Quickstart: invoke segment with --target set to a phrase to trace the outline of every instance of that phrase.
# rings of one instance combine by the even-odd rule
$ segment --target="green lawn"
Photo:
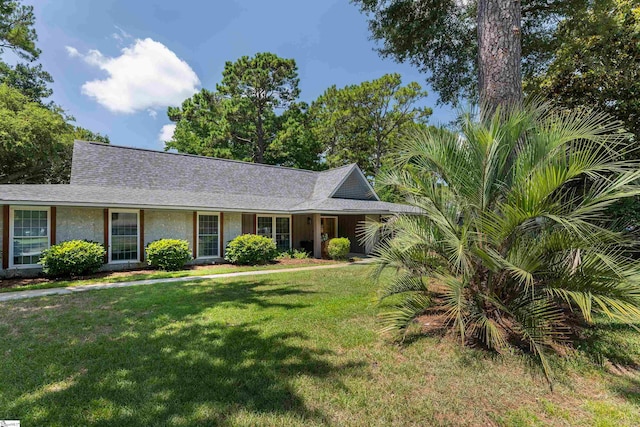
[[[628,328],[609,323],[601,334],[589,333],[569,361],[553,361],[566,366],[552,393],[537,369],[519,355],[491,356],[479,350],[464,350],[446,337],[413,337],[400,346],[380,337],[377,331],[375,288],[367,279],[367,266],[353,266],[340,269],[260,276],[104,290],[0,304],[0,419],[21,419],[24,426],[201,425],[355,425],[488,425],[529,426],[557,425],[640,426],[640,335]],[[607,357],[600,366],[591,361],[593,349],[601,349]]]
[[[237,266],[229,264],[220,264],[209,267],[176,271],[168,271],[138,272],[134,271],[128,272],[113,272],[107,275],[79,280],[51,280],[44,282],[35,282],[32,284],[27,284],[14,287],[0,287],[0,293],[26,290],[45,289],[63,287],[70,287],[100,283],[116,283],[120,282],[153,279],[160,279],[232,273],[237,272],[284,269],[323,265],[334,263],[338,263],[341,261],[324,261],[319,263],[315,260],[301,260],[301,262],[288,264],[283,264],[277,263],[264,265],[250,266]]]

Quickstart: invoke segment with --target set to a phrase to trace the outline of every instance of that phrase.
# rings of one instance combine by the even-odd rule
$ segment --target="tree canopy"
[[[478,0],[465,1],[451,0],[353,0],[369,18],[369,26],[373,39],[381,43],[378,49],[383,56],[393,58],[400,62],[410,62],[424,72],[432,88],[438,93],[440,102],[456,104],[463,98],[476,100],[478,93],[478,39],[477,12]],[[586,7],[588,0],[522,0],[522,26],[512,29],[521,33],[522,49],[522,66],[525,77],[531,75],[544,67],[555,45],[556,22]]]
[[[107,137],[75,125],[73,117],[66,114],[62,108],[45,100],[54,93],[49,86],[53,81],[52,76],[42,68],[41,64],[18,63],[13,66],[0,60],[0,183],[63,183],[69,181],[73,139],[85,139],[109,143]],[[14,0],[0,0],[0,55],[9,49],[19,58],[33,63],[40,54],[40,50],[36,47],[37,35],[34,27],[35,19],[32,6],[25,6]]]
[[[177,124],[172,140],[165,143],[165,147],[187,153],[257,162],[309,168],[318,168],[320,151],[308,128],[306,105],[295,102],[299,94],[297,68],[295,60],[281,58],[271,53],[259,53],[252,57],[244,56],[233,62],[227,62],[220,82],[214,91],[204,89],[182,103],[181,107],[169,107],[168,112],[169,119]]]
[[[0,0],[0,55],[7,49],[12,51],[21,58],[30,61],[36,60],[41,52],[36,46],[37,36],[34,26],[35,22],[35,17],[33,13],[33,6],[26,6],[15,0]]]
[[[415,82],[411,82],[403,87],[400,74],[387,74],[378,79],[368,81],[338,89],[335,85],[327,89],[311,106],[314,133],[326,149],[326,161],[328,166],[340,166],[350,163],[357,163],[370,178],[378,173],[397,139],[415,123],[425,123],[432,112],[430,108],[419,107],[415,104],[428,94]]]

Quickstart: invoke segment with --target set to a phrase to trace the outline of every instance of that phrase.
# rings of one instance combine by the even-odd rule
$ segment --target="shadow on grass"
[[[628,325],[620,323],[615,323],[611,321],[601,321],[596,324],[583,330],[580,338],[575,341],[576,348],[582,352],[591,360],[600,365],[607,361],[617,366],[640,369],[640,333],[632,327]],[[636,328],[640,328],[640,325],[635,325]]]
[[[299,296],[309,293],[289,286],[275,286],[271,283],[243,281],[211,287],[194,285],[162,286],[151,292],[137,289],[106,309],[98,302],[89,303],[74,313],[67,308],[48,315],[45,324],[58,320],[64,325],[71,324],[78,315],[83,319],[91,319],[89,332],[81,319],[77,326],[61,330],[59,335],[48,340],[34,340],[25,351],[16,351],[8,362],[18,364],[30,353],[33,359],[28,363],[42,368],[31,380],[20,381],[20,368],[13,370],[0,384],[6,381],[19,389],[3,390],[14,395],[9,408],[0,411],[0,416],[16,417],[32,425],[56,424],[65,425],[223,425],[232,423],[235,417],[245,417],[245,422],[277,422],[283,417],[303,423],[327,423],[324,414],[317,409],[309,408],[297,393],[292,383],[295,379],[322,378],[335,387],[342,387],[341,378],[346,375],[357,375],[361,367],[357,364],[336,364],[331,362],[329,350],[314,348],[308,336],[301,331],[306,327],[272,329],[265,327],[274,311],[265,312],[261,318],[253,308],[280,310],[307,306],[271,301],[272,297]],[[211,309],[231,307],[216,314]],[[253,320],[242,320],[242,313]],[[28,328],[39,328],[37,322]],[[78,339],[83,333],[89,339]]]

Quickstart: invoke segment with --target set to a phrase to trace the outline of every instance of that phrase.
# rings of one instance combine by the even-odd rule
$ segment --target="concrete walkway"
[[[55,295],[62,295],[95,290],[127,287],[143,285],[151,285],[161,283],[175,283],[213,279],[274,274],[278,273],[308,271],[327,269],[343,268],[348,266],[368,264],[369,259],[356,262],[304,267],[290,268],[271,270],[261,270],[194,276],[189,276],[173,278],[165,278],[141,280],[124,282],[99,283],[67,287],[29,290],[0,293],[0,302],[46,296]]]

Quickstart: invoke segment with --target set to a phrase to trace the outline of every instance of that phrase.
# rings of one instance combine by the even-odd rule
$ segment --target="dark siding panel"
[[[313,215],[292,215],[292,242],[293,248],[298,249],[302,249],[301,241],[313,241],[313,225],[311,221],[307,221],[307,218],[311,219]],[[311,222],[311,224],[307,223]]]
[[[9,219],[9,205],[4,205],[2,210],[3,218],[3,227],[2,262],[2,268],[6,270],[9,266],[9,230],[10,224]]]
[[[253,234],[254,232],[254,214],[242,214],[242,234]]]
[[[105,263],[108,263],[109,259],[109,232],[110,234],[109,227],[109,209],[105,208],[103,212],[103,236],[104,240],[103,240],[106,251],[105,254]]]
[[[51,220],[50,229],[50,245],[54,245],[57,244],[57,219],[56,221],[57,214],[57,210],[55,206],[50,207],[50,222]]]
[[[357,231],[360,225],[365,219],[365,215],[338,215],[338,237],[347,237],[351,242],[351,252],[358,253],[364,253],[365,251],[364,246],[360,244]]]

